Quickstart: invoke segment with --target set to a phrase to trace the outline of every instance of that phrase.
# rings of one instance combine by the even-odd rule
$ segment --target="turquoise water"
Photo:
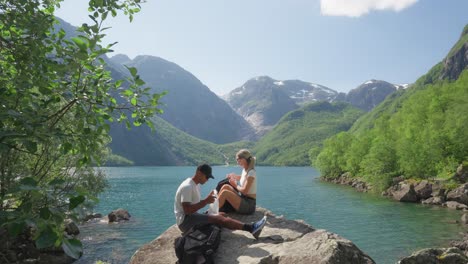
[[[375,195],[360,193],[349,187],[326,183],[318,180],[319,175],[317,171],[308,167],[258,167],[258,205],[267,208],[277,215],[283,215],[290,219],[303,219],[315,228],[325,229],[351,240],[378,263],[392,263],[418,249],[435,246],[446,246],[451,239],[457,239],[464,228],[454,222],[462,217],[460,212],[443,208],[396,202]],[[74,263],[93,263],[98,260],[114,263],[127,263],[135,251],[144,244],[150,242],[175,223],[173,208],[174,195],[178,186],[184,179],[193,175],[195,167],[127,167],[123,168],[102,168],[107,172],[111,188],[100,197],[100,203],[95,212],[106,214],[117,208],[126,208],[133,217],[129,223],[109,224],[100,222],[88,224],[80,227],[85,253],[83,257]],[[227,173],[232,172],[240,173],[240,167],[213,167],[213,173],[217,179],[210,181],[202,187],[202,196],[206,196]]]

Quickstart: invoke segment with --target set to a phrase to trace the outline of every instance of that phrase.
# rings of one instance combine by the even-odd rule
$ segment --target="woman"
[[[255,159],[247,149],[242,149],[236,153],[236,159],[239,166],[243,168],[241,176],[233,173],[228,174],[229,183],[222,186],[218,196],[220,209],[224,205],[226,201],[230,203],[237,213],[244,214],[251,214],[255,212],[256,206],[256,192],[257,190],[256,185]]]

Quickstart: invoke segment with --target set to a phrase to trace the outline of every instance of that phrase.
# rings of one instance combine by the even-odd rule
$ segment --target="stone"
[[[461,218],[461,223],[466,224],[468,224],[468,213],[464,213]]]
[[[76,224],[76,223],[68,219],[69,220],[65,220],[65,231],[68,235],[72,235],[74,236],[79,234],[80,232],[79,228]]]
[[[466,183],[447,193],[447,200],[450,201],[455,201],[463,204],[468,205],[468,183]]]
[[[433,191],[432,188],[432,184],[430,184],[427,180],[423,180],[417,184],[414,188],[415,191],[417,195],[420,200],[426,199],[430,198]]]
[[[214,262],[226,264],[243,263],[293,263],[302,264],[340,263],[359,264],[376,263],[358,248],[352,242],[326,230],[316,230],[311,226],[300,220],[289,220],[283,217],[278,217],[264,209],[258,207],[254,215],[246,215],[230,214],[228,216],[247,223],[260,219],[263,215],[267,215],[267,224],[264,228],[259,239],[255,240],[250,233],[243,231],[233,231],[226,229],[222,229],[220,246],[214,256]],[[174,251],[174,241],[181,233],[177,226],[173,225],[156,239],[137,250],[130,260],[131,264],[175,263],[177,259]]]
[[[399,264],[453,264],[468,263],[468,257],[464,255],[463,251],[455,247],[450,248],[433,248],[425,249],[418,251],[414,253],[410,256],[404,258],[397,262]]]
[[[399,186],[397,191],[393,191],[392,195],[394,200],[396,200],[402,202],[417,202],[418,198],[413,185],[411,184],[405,183],[403,182],[398,185]]]
[[[129,214],[127,210],[120,208],[116,210],[115,210],[108,214],[108,217],[109,223],[114,222],[126,221],[130,220],[131,215]]]
[[[443,197],[437,196],[435,197],[431,197],[427,199],[422,201],[421,203],[423,204],[434,205],[442,205],[445,201]]]
[[[454,209],[459,210],[468,209],[468,206],[464,204],[459,203],[454,201],[448,201],[442,205],[446,206],[450,209]]]

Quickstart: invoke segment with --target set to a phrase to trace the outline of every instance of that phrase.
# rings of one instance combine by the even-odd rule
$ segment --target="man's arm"
[[[182,206],[184,211],[184,214],[189,215],[197,212],[197,211],[205,206],[214,202],[215,198],[213,195],[213,190],[206,198],[197,203],[193,204],[192,204],[189,202],[182,202]]]

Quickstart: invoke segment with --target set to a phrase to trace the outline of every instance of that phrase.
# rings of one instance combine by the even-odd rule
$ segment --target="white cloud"
[[[388,10],[400,11],[412,5],[419,0],[320,0],[321,4],[321,11],[322,15],[337,16],[341,16],[358,17],[368,13],[372,10]]]

